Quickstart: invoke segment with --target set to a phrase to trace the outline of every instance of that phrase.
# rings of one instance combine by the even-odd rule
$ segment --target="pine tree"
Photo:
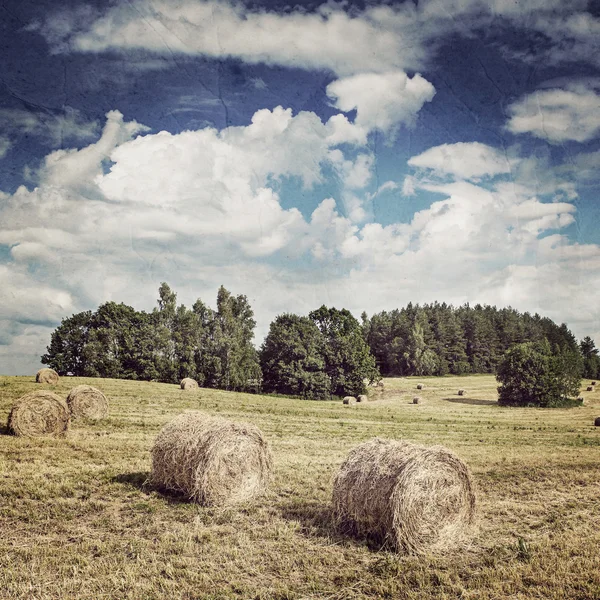
[[[598,349],[595,346],[594,340],[591,337],[587,336],[579,343],[580,350],[583,360],[583,376],[589,378],[595,378],[600,379],[600,358]]]

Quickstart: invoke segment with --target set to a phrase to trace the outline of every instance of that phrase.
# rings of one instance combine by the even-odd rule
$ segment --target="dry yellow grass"
[[[66,439],[31,439],[0,435],[0,596],[4,599],[184,599],[251,598],[269,600],[391,598],[418,600],[466,598],[481,600],[540,598],[585,600],[600,599],[600,477],[599,473],[600,429],[593,426],[600,409],[596,394],[583,391],[584,407],[550,410],[499,408],[495,403],[496,383],[493,377],[477,376],[461,378],[423,378],[422,405],[411,404],[417,379],[386,379],[384,396],[350,411],[339,402],[314,402],[203,390],[201,394],[182,394],[178,385],[103,380],[99,386],[111,400],[110,418],[99,423],[75,422]],[[448,446],[469,464],[479,492],[479,531],[468,550],[441,556],[401,557],[385,552],[365,540],[342,535],[333,525],[330,507],[333,476],[352,447],[375,436]],[[269,492],[259,502],[216,510],[180,502],[148,486],[151,444],[161,427],[179,413],[190,409],[257,424],[271,444],[274,458],[274,480]],[[0,422],[5,422],[13,400],[36,387],[31,378],[0,377]],[[92,379],[62,378],[53,391],[64,397],[73,384],[96,384]],[[468,397],[457,397],[457,388],[469,389]]]

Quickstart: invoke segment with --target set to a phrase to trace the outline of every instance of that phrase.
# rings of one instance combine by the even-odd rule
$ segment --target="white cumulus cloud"
[[[333,101],[335,107],[345,112],[357,110],[355,125],[370,130],[378,129],[386,132],[401,124],[411,126],[414,122],[417,114],[425,103],[431,101],[435,94],[435,87],[419,74],[411,78],[401,71],[384,73],[364,73],[337,80],[327,86],[327,94]]]
[[[458,178],[470,180],[488,176],[493,177],[497,175],[509,173],[511,168],[509,158],[498,150],[482,143],[474,142],[461,142],[452,144],[445,144],[431,148],[420,154],[409,159],[409,166],[430,170],[441,175],[448,175]]]
[[[509,106],[508,110],[511,116],[506,125],[507,129],[515,134],[529,133],[554,144],[562,143],[568,141],[586,142],[598,136],[600,132],[600,96],[596,88],[575,84],[563,89],[547,89],[539,90],[518,100]]]
[[[487,302],[538,312],[573,325],[578,336],[596,332],[600,309],[589,302],[589,291],[600,284],[600,247],[570,243],[564,232],[577,213],[566,192],[557,203],[540,199],[537,187],[512,179],[505,169],[504,154],[490,147],[462,146],[457,151],[473,158],[469,170],[436,156],[414,169],[439,169],[445,179],[411,176],[404,192],[435,194],[438,199],[413,215],[407,222],[379,223],[365,208],[372,195],[373,155],[356,141],[354,125],[339,118],[324,122],[314,114],[278,108],[258,111],[248,125],[218,131],[210,128],[176,134],[151,134],[140,123],[126,122],[118,111],[109,113],[100,139],[85,148],[51,153],[40,167],[38,187],[2,195],[0,206],[0,244],[10,247],[10,258],[0,266],[0,356],[42,354],[52,325],[65,316],[108,300],[123,301],[149,310],[160,281],[168,281],[188,305],[199,296],[211,300],[220,284],[249,297],[263,336],[275,314],[286,311],[305,312],[323,303],[362,312],[396,308],[410,301]],[[340,197],[315,198],[316,209],[306,219],[299,210],[282,202],[283,182],[294,181],[298,191],[313,194],[328,172],[336,173]],[[529,173],[533,164],[514,154],[515,173]],[[551,181],[546,165],[540,160],[534,165],[539,179]],[[543,190],[551,197],[562,184],[558,179]],[[384,182],[378,191],[396,190],[396,182]],[[350,133],[351,147],[340,141],[341,132]],[[482,184],[474,180],[487,174],[496,176]]]

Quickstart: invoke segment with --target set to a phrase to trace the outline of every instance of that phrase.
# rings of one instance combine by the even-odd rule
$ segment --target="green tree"
[[[435,353],[427,347],[424,338],[423,327],[421,323],[415,322],[410,334],[404,356],[407,365],[410,372],[416,375],[431,375],[436,371],[437,365],[437,358]]]
[[[378,370],[385,376],[403,374],[403,358],[405,347],[405,342],[408,336],[409,326],[408,320],[404,312],[394,310],[388,313],[384,311],[371,317],[366,332],[366,340],[372,354],[375,358]]]
[[[93,377],[124,378],[133,379],[138,378],[137,359],[139,355],[139,329],[141,316],[135,309],[122,303],[108,302],[99,307],[91,318],[87,341],[82,351],[84,363],[84,375]]]
[[[177,360],[175,342],[175,327],[177,311],[177,296],[166,283],[162,282],[159,288],[159,297],[157,301],[158,306],[154,309],[153,314],[155,322],[154,341],[154,360],[159,380],[164,382],[175,383],[179,382],[179,366]]]
[[[203,355],[199,358],[207,386],[233,390],[245,390],[249,381],[261,378],[258,354],[252,343],[256,324],[252,310],[245,295],[234,296],[221,285],[217,297],[217,310],[213,311],[197,303],[194,309],[200,316],[200,320],[205,323]]]
[[[172,329],[174,358],[177,374],[176,378],[177,382],[186,377],[190,377],[194,379],[202,386],[204,382],[204,376],[202,372],[198,371],[196,358],[202,347],[203,339],[203,326],[200,317],[192,310],[187,309],[184,305],[180,305],[176,310],[173,320]]]
[[[471,370],[466,351],[466,342],[463,328],[459,319],[455,311],[450,310],[446,316],[444,329],[445,341],[441,357],[447,364],[450,373],[457,375],[467,373]]]
[[[260,357],[263,379],[263,389],[268,392],[299,396],[312,399],[328,399],[331,394],[331,382],[325,371],[324,345],[326,340],[312,319],[292,314],[284,314],[279,316],[271,323],[269,332],[261,348]]]
[[[600,378],[600,358],[598,349],[595,346],[594,340],[587,335],[580,343],[580,350],[583,360],[583,376],[587,378]]]
[[[50,344],[47,348],[47,353],[41,357],[41,362],[63,375],[70,372],[77,376],[85,375],[86,366],[83,351],[88,341],[89,333],[92,321],[92,311],[85,311],[63,319],[60,325],[52,332]]]
[[[324,349],[325,371],[331,382],[331,390],[333,394],[340,396],[362,394],[366,389],[364,380],[375,380],[379,378],[379,373],[374,359],[364,338],[360,324],[352,314],[346,309],[340,310],[323,306],[309,314],[309,318],[316,324],[324,338]]]
[[[558,354],[552,354],[549,342],[545,341],[540,343],[528,342],[516,345],[505,353],[498,366],[496,377],[499,383],[499,404],[517,406],[535,406],[546,407],[563,405],[578,394],[581,375],[581,364],[578,356],[568,349],[559,350]]]

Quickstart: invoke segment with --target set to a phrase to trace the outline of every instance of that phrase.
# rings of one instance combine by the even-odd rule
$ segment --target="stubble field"
[[[210,390],[182,391],[176,385],[64,377],[52,390],[66,397],[70,388],[82,382],[97,386],[110,398],[110,418],[99,423],[74,422],[66,439],[33,440],[0,434],[0,597],[8,599],[187,599],[247,598],[271,600],[387,598],[394,599],[515,598],[600,599],[600,428],[594,428],[593,419],[600,414],[600,392],[584,393],[585,406],[569,409],[518,409],[497,407],[496,380],[491,376],[466,377],[386,379],[383,399],[346,408],[339,402],[314,402]],[[469,548],[441,556],[403,557],[379,549],[368,540],[349,537],[337,531],[330,515],[331,479],[351,447],[376,436],[448,446],[470,465],[477,485],[479,505],[478,527]],[[150,467],[149,449],[160,427],[178,413],[193,409],[257,424],[271,442],[275,464],[274,481],[267,495],[250,504],[224,509],[201,508],[155,490],[145,483]],[[43,387],[31,377],[0,377],[0,424],[5,424],[12,402],[23,393]],[[417,406],[411,403],[416,393],[423,399]],[[466,397],[457,396],[458,387],[467,389]],[[417,393],[418,381],[427,387]]]

